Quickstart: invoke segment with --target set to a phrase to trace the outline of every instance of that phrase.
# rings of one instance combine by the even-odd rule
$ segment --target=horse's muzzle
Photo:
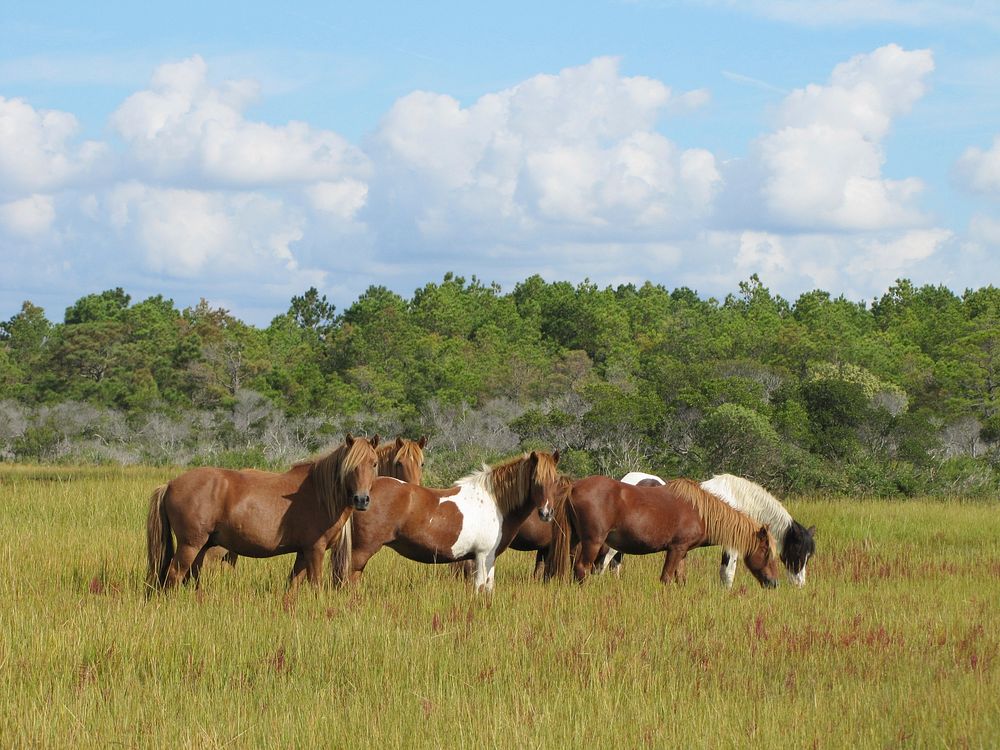
[[[353,503],[355,510],[364,511],[368,509],[370,502],[370,496],[367,494],[362,495],[358,494],[353,496]]]
[[[768,579],[762,582],[762,587],[769,589],[774,589],[778,588],[779,584],[778,579]]]
[[[538,512],[539,512],[539,517],[545,522],[552,522],[554,515],[552,510],[547,508],[540,508]]]

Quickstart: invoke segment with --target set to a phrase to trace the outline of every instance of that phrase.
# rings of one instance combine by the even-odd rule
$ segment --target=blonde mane
[[[760,526],[751,517],[727,504],[692,480],[683,478],[670,481],[667,485],[671,492],[685,500],[695,508],[705,524],[707,538],[710,543],[736,550],[745,556],[749,555],[756,549],[757,541],[756,534]],[[769,540],[773,555],[777,555],[773,535]]]
[[[317,496],[321,504],[325,507],[332,518],[336,518],[349,502],[347,495],[346,478],[365,461],[375,460],[375,450],[367,439],[359,437],[354,439],[350,447],[343,443],[326,455],[297,465],[310,465],[310,475],[315,485]]]
[[[407,459],[411,459],[419,465],[423,457],[423,451],[417,441],[403,438],[401,447],[397,449],[395,440],[388,440],[384,443],[379,445],[376,451],[379,464],[378,470],[380,476],[392,476],[391,467],[396,463],[401,463]]]
[[[505,515],[522,505],[525,497],[529,494],[533,480],[543,485],[555,482],[559,476],[555,461],[550,454],[536,451],[537,461],[534,471],[531,470],[530,454],[526,453],[508,460],[493,467],[484,465],[482,469],[456,481],[455,485],[471,485],[483,490],[492,497],[499,511]]]
[[[793,521],[792,517],[780,502],[763,487],[747,479],[729,474],[721,474],[701,483],[701,488],[714,495],[730,506],[746,514],[755,520],[767,526],[775,538],[780,552],[784,538]]]

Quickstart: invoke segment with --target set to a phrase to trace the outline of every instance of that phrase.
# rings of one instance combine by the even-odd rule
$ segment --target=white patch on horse
[[[646,479],[653,479],[663,484],[667,484],[663,479],[655,475],[641,472],[631,472],[622,477],[620,481],[627,484],[635,485],[639,482]]]
[[[451,550],[452,555],[456,560],[474,553],[477,558],[477,585],[482,585],[485,581],[479,581],[479,556],[494,552],[499,545],[502,531],[503,518],[491,494],[481,483],[459,481],[461,489],[457,494],[440,498],[440,504],[451,502],[457,506],[462,518],[462,523],[458,537]]]
[[[803,565],[800,571],[796,575],[788,571],[788,575],[791,582],[798,587],[803,587],[806,582],[806,565],[810,556],[807,552],[803,561]]]

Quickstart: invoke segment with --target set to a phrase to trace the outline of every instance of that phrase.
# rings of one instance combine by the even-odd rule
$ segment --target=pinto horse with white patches
[[[475,560],[475,584],[478,590],[492,591],[494,584],[494,564],[497,555],[507,547],[524,521],[536,510],[544,520],[550,520],[552,513],[551,498],[559,475],[556,466],[560,454],[535,451],[482,470],[459,480],[449,489],[426,488],[389,478],[379,478],[372,486],[370,507],[366,513],[357,515],[346,524],[333,551],[332,565],[334,582],[342,584],[359,580],[368,561],[383,546],[390,547],[403,556],[421,563],[450,563],[462,560]]]
[[[792,583],[799,587],[805,586],[806,578],[806,564],[815,551],[815,526],[807,528],[795,520],[778,500],[760,485],[744,478],[729,474],[722,474],[700,483],[702,488],[759,522],[765,524],[775,539],[780,558]],[[726,588],[732,586],[740,553],[732,549],[724,549],[719,572],[721,581]],[[653,486],[666,484],[660,477],[642,472],[630,472],[620,481],[638,486]],[[609,567],[619,571],[623,554],[610,548],[601,558],[597,566],[598,572],[603,572]]]
[[[806,583],[806,564],[815,551],[815,526],[807,528],[795,520],[778,500],[759,485],[749,480],[730,474],[721,474],[701,483],[702,488],[718,497],[731,506],[746,513],[753,518],[767,526],[775,537],[780,557],[793,584],[801,588]],[[732,585],[739,556],[735,550],[724,550],[720,570],[720,579],[727,588]]]

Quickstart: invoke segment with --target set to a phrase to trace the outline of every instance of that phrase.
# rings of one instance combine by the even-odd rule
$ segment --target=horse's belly
[[[427,564],[455,562],[455,558],[451,556],[450,548],[442,547],[438,545],[428,545],[424,543],[416,543],[404,538],[397,538],[387,545],[401,555],[413,561]]]
[[[640,538],[624,530],[611,530],[606,539],[606,544],[610,547],[621,552],[632,555],[652,554],[664,550],[667,545],[666,540],[654,538]]]

